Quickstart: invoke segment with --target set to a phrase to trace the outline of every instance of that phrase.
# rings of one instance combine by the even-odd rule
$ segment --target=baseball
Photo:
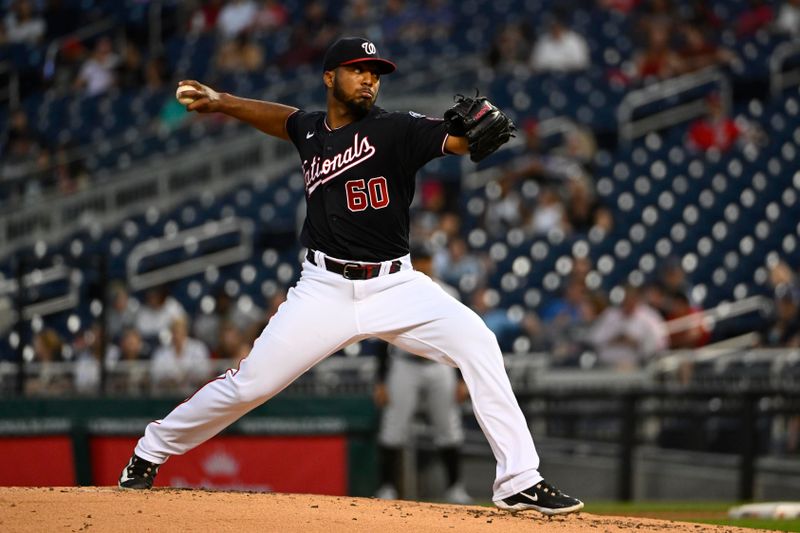
[[[187,106],[196,100],[195,98],[187,96],[182,96],[182,94],[188,91],[197,91],[197,89],[190,85],[180,85],[176,91],[176,99],[183,105]]]

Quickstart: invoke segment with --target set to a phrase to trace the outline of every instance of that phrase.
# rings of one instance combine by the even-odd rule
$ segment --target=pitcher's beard
[[[334,80],[333,94],[336,99],[342,103],[357,120],[362,118],[368,114],[374,103],[374,99],[354,98],[348,98],[337,82]]]

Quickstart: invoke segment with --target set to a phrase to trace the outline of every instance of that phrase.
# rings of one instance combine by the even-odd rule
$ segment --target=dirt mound
[[[752,533],[756,530],[626,517],[597,516],[584,513],[549,519],[533,512],[513,514],[491,508],[357,498],[292,494],[216,492],[196,490],[156,489],[149,491],[124,491],[108,487],[63,488],[0,488],[0,532],[81,531],[124,531],[241,532],[245,531],[294,532],[356,532],[405,533],[454,531],[458,533],[483,532],[587,532],[598,533],[635,532]]]

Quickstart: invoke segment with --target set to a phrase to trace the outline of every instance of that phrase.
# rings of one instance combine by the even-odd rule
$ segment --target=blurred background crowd
[[[0,74],[8,103],[0,113],[0,203],[8,214],[68,198],[113,182],[140,163],[167,160],[200,138],[223,139],[242,130],[219,117],[190,117],[173,98],[175,82],[186,77],[254,98],[277,84],[298,80],[311,86],[281,101],[320,108],[319,65],[326,46],[341,34],[366,35],[410,77],[385,80],[401,92],[415,73],[425,77],[441,58],[477,60],[459,83],[463,92],[476,85],[514,117],[520,129],[511,147],[467,173],[458,161],[439,161],[423,170],[413,207],[412,238],[433,253],[435,274],[453,287],[490,326],[507,354],[543,353],[552,367],[630,371],[644,368],[670,350],[690,350],[747,334],[753,347],[800,347],[800,301],[797,211],[797,90],[771,95],[765,60],[781,45],[800,37],[800,1],[577,0],[569,2],[498,2],[423,0],[281,2],[277,0],[131,1],[5,0],[0,35]],[[80,265],[80,303],[47,316],[32,311],[22,325],[5,319],[1,360],[34,365],[20,392],[45,396],[65,393],[190,391],[220,370],[215,361],[236,365],[282,301],[297,272],[298,244],[275,235],[276,223],[294,233],[302,212],[296,174],[286,173],[274,183],[249,185],[221,196],[188,197],[171,210],[151,207],[115,224],[86,221],[82,229],[57,242],[44,238],[3,258],[3,287],[46,265]],[[177,233],[216,218],[250,215],[257,223],[255,252],[236,264],[133,288],[121,266],[136,243]],[[623,143],[617,136],[617,108],[627,93],[710,70],[720,71],[734,88],[712,87],[701,95],[702,114]],[[756,296],[763,299],[755,312],[724,322],[710,308]],[[7,311],[24,308],[28,297],[10,289],[0,294]],[[102,283],[93,278],[89,259],[106,255]],[[48,363],[69,362],[69,372],[48,372]],[[367,343],[347,355],[369,354]]]
[[[67,194],[84,189],[102,177],[103,158],[79,156],[85,145],[118,135],[138,136],[148,129],[163,131],[162,137],[187,117],[170,96],[176,81],[183,76],[203,74],[204,81],[228,88],[236,75],[258,75],[271,68],[292,69],[318,63],[327,45],[341,33],[365,35],[390,50],[417,43],[442,42],[477,29],[463,24],[464,13],[444,0],[368,2],[364,0],[292,3],[275,1],[90,2],[18,0],[6,2],[0,33],[1,80],[6,83],[12,75],[15,97],[2,117],[0,201],[7,205],[33,201],[50,189]],[[614,46],[599,51],[603,63],[597,64],[597,45],[586,34],[591,28],[583,20],[577,29],[569,8],[548,5],[539,17],[497,17],[479,45],[486,66],[498,73],[574,73],[603,67],[602,83],[615,87],[627,87],[669,78],[715,66],[746,74],[754,57],[736,44],[772,34],[790,39],[798,34],[798,2],[734,1],[721,14],[716,3],[661,0],[620,2],[583,0],[573,3],[587,10],[601,10],[617,22]],[[711,102],[707,121],[695,124],[684,141],[695,150],[728,149],[744,140],[757,141],[763,135],[743,118],[725,116],[725,109]],[[570,139],[569,149],[585,163],[592,160],[592,145],[588,139]],[[152,5],[159,7],[159,28],[151,28]],[[186,41],[194,47],[191,59],[182,57]],[[131,116],[122,111],[134,103]]]

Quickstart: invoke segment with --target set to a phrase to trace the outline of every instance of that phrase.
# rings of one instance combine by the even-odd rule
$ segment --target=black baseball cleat
[[[502,500],[494,501],[495,505],[502,509],[512,511],[520,511],[532,509],[549,516],[576,512],[584,507],[583,502],[564,493],[552,485],[543,480],[533,486]]]
[[[118,487],[125,489],[151,489],[160,465],[147,461],[134,454],[127,465],[123,470],[118,481]]]

